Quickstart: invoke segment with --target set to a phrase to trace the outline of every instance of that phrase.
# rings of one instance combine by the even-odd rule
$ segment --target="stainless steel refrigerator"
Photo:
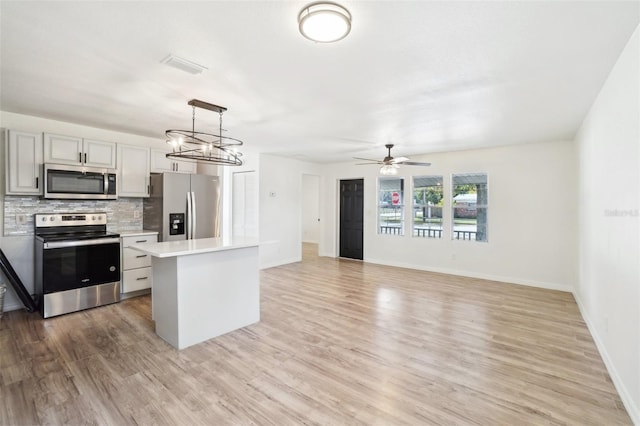
[[[215,176],[177,173],[152,173],[150,181],[150,197],[143,200],[143,226],[145,230],[157,231],[159,235],[158,241],[167,241],[215,237],[219,236],[219,203],[220,197],[219,178]]]

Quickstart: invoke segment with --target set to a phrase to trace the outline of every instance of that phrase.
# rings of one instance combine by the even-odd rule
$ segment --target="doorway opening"
[[[302,174],[302,194],[301,199],[302,203],[301,216],[301,224],[302,228],[301,233],[303,260],[305,257],[305,253],[312,253],[318,256],[318,249],[320,238],[320,175]]]

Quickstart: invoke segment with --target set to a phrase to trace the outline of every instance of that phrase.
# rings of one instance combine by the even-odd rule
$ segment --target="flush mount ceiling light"
[[[298,16],[299,30],[304,37],[315,42],[324,43],[329,43],[338,41],[346,37],[350,33],[352,16],[347,9],[336,3],[330,2],[314,2],[304,7],[300,12]]]
[[[192,108],[193,112],[192,117],[192,130],[180,130],[172,129],[166,130],[167,142],[174,150],[170,153],[166,154],[166,158],[186,159],[190,159],[217,165],[228,165],[239,166],[243,164],[241,159],[242,153],[237,151],[237,147],[244,145],[242,141],[222,135],[222,117],[223,113],[227,108],[216,105],[195,99],[191,99],[188,103]],[[219,113],[219,134],[195,131],[195,112],[196,108],[201,108]]]

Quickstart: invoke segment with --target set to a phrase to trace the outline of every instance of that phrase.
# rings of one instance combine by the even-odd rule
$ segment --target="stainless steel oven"
[[[120,236],[106,231],[106,213],[70,213],[68,214],[36,214],[36,236],[35,247],[36,275],[35,286],[40,302],[40,311],[45,318],[120,301]]]

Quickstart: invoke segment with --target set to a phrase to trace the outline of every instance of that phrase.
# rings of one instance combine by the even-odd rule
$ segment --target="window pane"
[[[378,219],[379,226],[378,230],[379,234],[404,235],[404,182],[403,178],[391,177],[379,177],[379,184]]]
[[[443,176],[414,176],[413,181],[413,236],[431,238],[441,238],[442,234]]]
[[[453,175],[452,184],[452,208],[453,212],[452,217],[453,224],[452,229],[452,239],[466,240],[487,241],[487,227],[488,197],[487,174],[483,173],[476,173],[474,174],[465,174]]]

